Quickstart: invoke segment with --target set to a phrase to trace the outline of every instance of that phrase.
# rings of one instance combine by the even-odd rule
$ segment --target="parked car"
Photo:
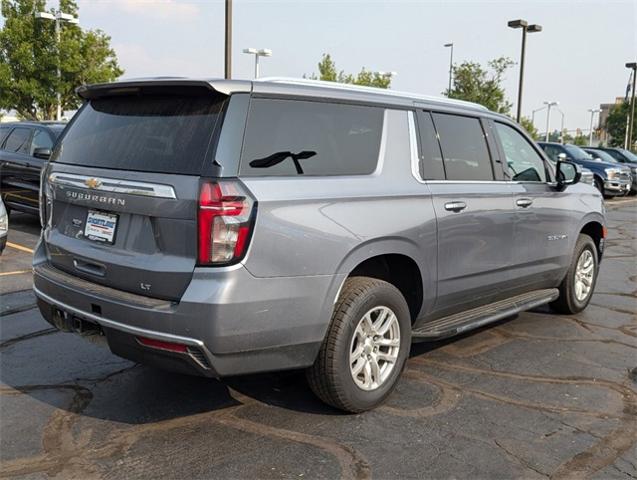
[[[550,142],[537,142],[550,158],[557,161],[561,153],[567,161],[568,160],[587,168],[592,171],[595,176],[595,185],[602,194],[607,197],[619,195],[625,195],[629,193],[632,184],[631,170],[616,163],[610,163],[596,160],[581,148],[575,145]]]
[[[584,148],[585,151],[594,158],[608,163],[615,163],[630,168],[631,172],[632,182],[631,186],[630,193],[633,194],[637,193],[637,162],[634,163],[625,161],[619,162],[607,149],[597,148]]]
[[[628,164],[637,164],[637,155],[630,151],[629,150],[617,147],[608,147],[604,148],[600,147],[597,147],[596,150],[601,150],[606,152],[615,158],[619,163]]]
[[[66,124],[58,122],[12,122],[0,124],[0,183],[1,197],[6,206],[7,210],[16,210],[37,215],[39,211],[39,194],[40,174],[42,167],[48,160],[55,142]]]
[[[409,355],[411,340],[436,340],[456,335],[549,302],[557,312],[576,313],[587,307],[594,289],[606,235],[603,200],[596,188],[580,183],[580,166],[566,160],[555,167],[516,122],[472,103],[307,80],[248,81],[159,79],[86,86],[77,90],[85,102],[62,135],[43,174],[42,235],[34,256],[34,289],[42,316],[60,330],[104,337],[113,353],[137,362],[212,377],[303,368],[313,391],[325,402],[346,411],[359,412],[378,406],[392,391]]]
[[[8,225],[8,215],[5,206],[0,198],[0,253],[1,255],[6,246],[9,226]]]

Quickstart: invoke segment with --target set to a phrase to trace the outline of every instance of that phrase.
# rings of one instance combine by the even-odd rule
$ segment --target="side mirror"
[[[575,163],[569,161],[561,160],[557,162],[556,169],[557,184],[560,189],[566,186],[575,184],[579,182],[581,178],[582,172],[581,166]]]
[[[557,156],[557,161],[560,162],[567,161],[568,158],[567,154],[563,153],[559,153]]]
[[[33,157],[45,160],[49,160],[51,156],[52,152],[50,148],[36,148],[35,150],[34,148]]]

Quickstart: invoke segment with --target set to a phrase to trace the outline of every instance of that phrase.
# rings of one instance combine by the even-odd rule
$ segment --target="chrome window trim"
[[[426,184],[427,182],[423,180],[420,174],[420,160],[418,152],[417,134],[415,120],[415,112],[411,109],[408,113],[408,125],[410,146],[411,168],[412,175],[419,183]]]
[[[167,185],[108,178],[73,174],[59,172],[55,172],[49,175],[49,182],[55,185],[61,185],[87,189],[91,190],[134,195],[147,196],[158,198],[164,198],[177,199],[173,186]],[[97,184],[95,187],[90,187],[86,182],[93,179]]]

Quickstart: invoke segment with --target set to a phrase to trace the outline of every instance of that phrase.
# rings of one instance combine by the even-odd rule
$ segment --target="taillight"
[[[237,181],[202,182],[199,195],[198,220],[198,264],[203,265],[224,265],[239,261],[246,253],[251,233],[253,219],[254,201],[243,185]]]

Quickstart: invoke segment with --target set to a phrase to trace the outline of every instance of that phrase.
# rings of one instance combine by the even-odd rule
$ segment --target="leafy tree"
[[[576,145],[581,146],[588,146],[589,142],[589,138],[588,136],[581,133],[572,138],[573,139],[569,142]]]
[[[473,102],[483,105],[491,110],[499,113],[508,114],[512,106],[505,96],[505,91],[502,84],[506,71],[515,63],[507,57],[500,57],[488,62],[488,68],[483,67],[480,63],[467,61],[453,67],[453,83],[451,91],[445,90],[444,94],[451,98],[459,99]]]
[[[531,120],[527,117],[522,117],[520,123],[520,124],[534,140],[539,140],[539,133],[537,129]]]
[[[363,67],[357,75],[347,74],[343,71],[338,71],[335,63],[330,54],[324,54],[321,60],[318,64],[319,76],[312,74],[309,78],[326,81],[375,87],[386,89],[390,87],[391,81],[391,77],[387,75],[381,75],[378,73],[369,71]]]
[[[35,19],[35,12],[46,11],[46,0],[0,0],[1,12],[6,22],[0,32],[0,109],[15,110],[20,118],[41,120],[54,118],[57,104],[56,93],[60,91],[63,110],[75,109],[81,104],[74,91],[80,84],[113,81],[123,73],[118,64],[114,50],[110,46],[110,37],[100,30],[83,30],[77,25],[63,23],[60,30],[59,59],[61,78],[57,78],[58,53],[54,21]],[[79,14],[75,0],[61,0],[61,11],[75,15]]]
[[[630,102],[625,102],[614,106],[607,117],[605,128],[610,136],[609,143],[610,146],[619,146],[623,147],[626,133],[627,121],[627,117],[630,107]],[[637,134],[637,107],[633,127],[633,140],[637,140],[635,137]]]

